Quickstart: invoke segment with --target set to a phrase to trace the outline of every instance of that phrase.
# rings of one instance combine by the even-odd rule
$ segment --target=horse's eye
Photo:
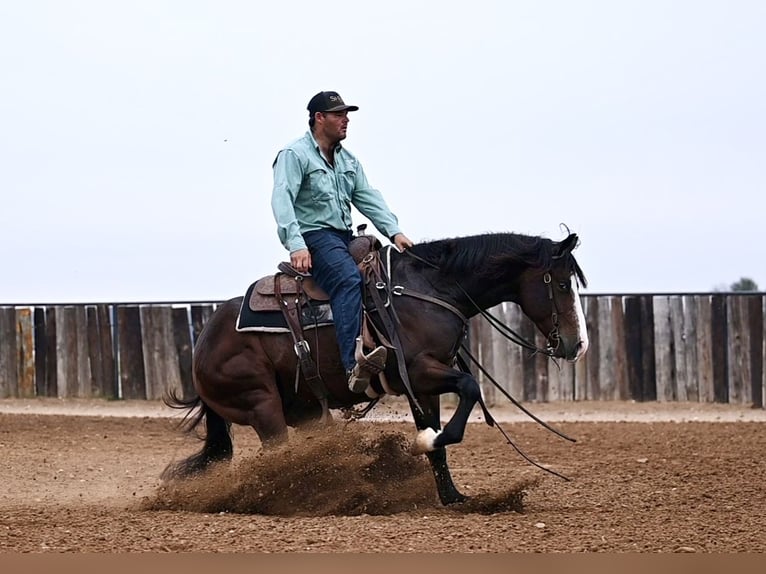
[[[559,287],[562,291],[566,292],[569,290],[570,286],[568,281],[563,281],[559,282]]]

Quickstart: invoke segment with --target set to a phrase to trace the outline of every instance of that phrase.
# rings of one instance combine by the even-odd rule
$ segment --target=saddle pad
[[[236,324],[236,330],[240,332],[256,331],[261,332],[286,333],[290,332],[283,314],[275,303],[273,308],[265,308],[254,311],[249,303],[256,294],[255,288],[257,281],[249,287],[241,305]],[[304,329],[315,328],[333,325],[332,313],[329,302],[311,302],[301,307],[301,323]],[[261,298],[276,302],[275,296],[265,297]]]

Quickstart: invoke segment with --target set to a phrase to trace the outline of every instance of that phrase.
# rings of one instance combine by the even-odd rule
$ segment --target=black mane
[[[551,239],[514,233],[490,233],[479,235],[444,239],[417,244],[410,248],[413,254],[427,261],[445,273],[459,278],[467,273],[487,279],[497,278],[506,273],[509,265],[549,269],[553,266],[554,243]],[[584,275],[571,252],[568,257],[573,271],[582,285],[588,285]]]

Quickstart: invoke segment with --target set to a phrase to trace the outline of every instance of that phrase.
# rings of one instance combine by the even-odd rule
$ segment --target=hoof
[[[446,506],[448,505],[464,503],[470,500],[470,497],[463,495],[459,492],[446,498],[442,500],[442,504]]]
[[[436,439],[441,433],[441,431],[436,431],[431,428],[426,428],[418,433],[415,441],[410,450],[411,454],[416,455],[434,451],[436,448],[434,444]]]

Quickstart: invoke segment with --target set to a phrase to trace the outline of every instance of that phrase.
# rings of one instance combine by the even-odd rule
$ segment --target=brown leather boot
[[[351,391],[357,393],[363,393],[369,385],[371,376],[375,375],[381,372],[385,367],[387,355],[387,349],[382,346],[376,348],[366,355],[362,353],[358,345],[356,356],[357,362],[351,371],[348,378],[348,386]]]

